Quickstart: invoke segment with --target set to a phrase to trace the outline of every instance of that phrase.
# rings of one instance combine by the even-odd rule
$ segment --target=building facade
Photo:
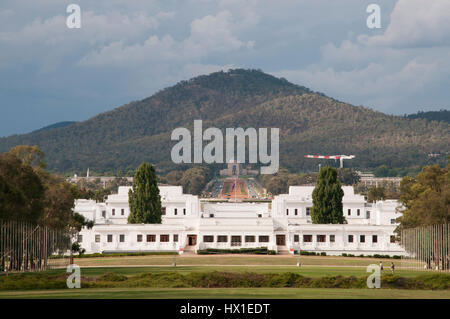
[[[118,194],[109,195],[104,204],[89,200],[76,200],[75,211],[94,221],[94,228],[80,231],[78,240],[87,253],[173,251],[181,253],[192,252],[209,248],[229,249],[266,247],[279,253],[295,253],[301,250],[305,251],[324,252],[328,255],[339,255],[343,253],[359,255],[405,255],[404,251],[395,241],[396,218],[400,216],[396,209],[398,205],[397,201],[381,201],[374,204],[367,203],[363,196],[354,194],[353,187],[344,186],[343,211],[348,224],[312,224],[311,220],[312,196],[313,186],[290,186],[288,194],[276,195],[272,202],[218,202],[201,200],[196,196],[183,193],[181,186],[159,186],[163,209],[162,224],[126,224],[129,213],[128,196],[129,187],[119,187]]]

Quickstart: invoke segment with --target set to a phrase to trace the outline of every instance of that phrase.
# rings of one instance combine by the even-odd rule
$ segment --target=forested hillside
[[[430,121],[442,121],[448,123],[450,123],[450,110],[446,110],[442,109],[443,110],[435,111],[426,111],[428,112],[419,111],[418,113],[410,114],[406,115],[407,118],[414,119],[426,119]]]
[[[170,156],[171,147],[177,142],[170,140],[170,134],[175,127],[192,128],[194,119],[203,119],[203,129],[210,127],[273,127],[280,128],[280,151],[281,165],[293,170],[310,170],[317,167],[318,161],[305,159],[304,154],[354,154],[357,158],[347,163],[353,167],[370,168],[384,164],[390,167],[409,167],[428,163],[427,153],[447,153],[450,136],[450,124],[388,115],[366,108],[349,105],[259,71],[238,69],[227,72],[218,72],[184,81],[161,91],[148,98],[130,103],[82,122],[75,123],[69,126],[9,137],[0,139],[0,152],[8,151],[12,146],[21,144],[38,145],[45,153],[49,169],[62,172],[85,172],[87,167],[94,171],[101,172],[134,169],[143,161],[153,162],[157,169],[163,171],[184,168],[172,163]]]

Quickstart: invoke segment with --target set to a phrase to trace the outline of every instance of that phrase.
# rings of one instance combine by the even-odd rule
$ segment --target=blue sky
[[[161,89],[197,75],[233,68],[256,68],[352,104],[366,106],[391,114],[411,113],[420,110],[449,109],[450,92],[450,0],[418,0],[380,1],[342,0],[338,1],[306,0],[220,0],[151,1],[83,0],[3,0],[0,4],[0,136],[28,132],[56,122],[71,120],[80,121],[134,100],[145,98]],[[68,29],[66,25],[66,8],[71,2],[81,6],[81,29]],[[368,29],[366,8],[372,2],[381,6],[382,29]]]

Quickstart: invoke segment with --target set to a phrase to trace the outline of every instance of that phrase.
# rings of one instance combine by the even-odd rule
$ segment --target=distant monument
[[[243,168],[241,163],[237,163],[237,161],[231,161],[227,163],[227,168],[220,170],[220,175],[223,176],[232,176],[251,175],[258,175],[259,171],[258,170],[254,170]]]

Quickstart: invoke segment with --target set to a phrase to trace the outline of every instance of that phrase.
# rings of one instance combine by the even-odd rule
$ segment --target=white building
[[[299,250],[325,252],[329,255],[339,255],[343,253],[359,255],[363,254],[404,255],[404,251],[394,240],[395,219],[401,216],[396,211],[397,201],[384,201],[373,204],[367,203],[363,196],[354,194],[353,187],[344,186],[343,211],[348,224],[312,224],[310,216],[313,186],[291,186],[288,194],[277,195],[272,202],[222,202],[202,201],[196,196],[182,193],[182,186],[159,186],[163,209],[162,224],[126,224],[129,213],[128,196],[129,187],[119,187],[118,194],[109,195],[105,203],[97,203],[91,200],[76,200],[75,211],[94,221],[95,226],[91,229],[84,229],[80,232],[79,241],[87,253],[99,252],[176,251],[182,253],[188,251],[194,252],[208,248],[221,248],[221,249],[266,247],[279,253],[293,253]]]

